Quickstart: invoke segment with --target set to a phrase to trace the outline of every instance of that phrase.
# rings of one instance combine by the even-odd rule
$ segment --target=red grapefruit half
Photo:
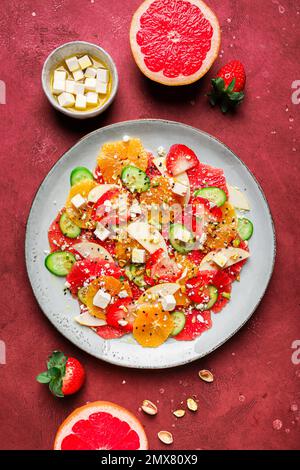
[[[124,408],[111,402],[101,401],[95,401],[76,409],[69,415],[59,428],[55,438],[54,446],[54,450],[148,450],[148,441],[144,430],[141,424],[134,415]]]
[[[216,16],[208,6],[201,0],[147,0],[142,3],[133,16],[130,31],[130,42],[133,55],[136,62],[142,73],[152,80],[162,84],[174,86],[191,84],[201,78],[210,68],[218,55],[221,37],[219,22]]]

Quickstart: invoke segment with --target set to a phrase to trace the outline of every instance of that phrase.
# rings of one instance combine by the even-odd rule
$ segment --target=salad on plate
[[[239,280],[242,267],[250,256],[248,242],[253,232],[253,224],[243,214],[251,209],[244,192],[227,183],[223,170],[202,162],[193,150],[183,144],[175,144],[165,151],[161,146],[155,155],[144,147],[140,139],[124,136],[122,140],[104,143],[97,158],[96,168],[92,171],[85,167],[77,167],[71,172],[69,192],[64,206],[50,226],[48,234],[51,253],[45,258],[45,266],[53,275],[66,277],[65,289],[78,299],[81,311],[74,318],[83,327],[90,327],[103,339],[112,339],[131,334],[142,347],[158,347],[169,338],[184,341],[193,340],[212,327],[212,315],[220,312],[230,300],[232,283]]]

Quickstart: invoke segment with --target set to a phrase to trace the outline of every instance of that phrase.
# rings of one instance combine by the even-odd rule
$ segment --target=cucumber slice
[[[147,191],[150,187],[150,179],[143,170],[131,165],[130,165],[123,168],[121,175],[121,179],[122,181],[129,191],[139,193]]]
[[[245,218],[239,218],[238,221],[238,225],[237,230],[239,235],[242,240],[249,240],[251,237],[253,233],[253,225],[251,221],[249,219]]]
[[[171,314],[171,315],[173,319],[174,327],[170,335],[172,336],[176,336],[177,335],[181,332],[184,327],[186,322],[186,318],[183,312],[177,311],[176,311]]]
[[[201,310],[207,310],[211,309],[216,302],[218,298],[218,289],[213,285],[209,285],[208,287],[208,291],[210,299],[205,305],[205,307]]]
[[[219,207],[223,205],[227,199],[226,193],[221,189],[216,187],[204,187],[206,188],[199,189],[194,192],[194,196],[198,196],[207,199],[214,204]]]
[[[180,224],[177,223],[170,226],[169,235],[169,239],[171,244],[175,250],[183,254],[187,253],[193,249],[195,240],[193,234],[187,228]]]
[[[81,228],[79,227],[70,220],[66,214],[67,213],[63,213],[61,217],[60,216],[59,225],[60,229],[63,234],[64,235],[70,238],[75,238],[79,236],[81,232]]]
[[[85,179],[94,180],[93,174],[92,174],[90,170],[89,170],[85,167],[77,167],[73,169],[70,176],[70,181],[72,187],[74,185]]]
[[[89,287],[81,287],[78,291],[77,296],[78,294],[78,298],[85,306],[86,304],[86,296],[88,288]]]
[[[146,287],[147,285],[144,279],[144,275],[140,272],[141,268],[141,267],[137,265],[132,264],[130,265],[126,265],[125,268],[125,273],[129,280],[133,282],[139,287]]]
[[[65,251],[57,251],[48,255],[45,260],[45,265],[48,270],[53,274],[57,276],[66,276],[70,271],[73,265],[76,261],[75,257],[72,253]]]

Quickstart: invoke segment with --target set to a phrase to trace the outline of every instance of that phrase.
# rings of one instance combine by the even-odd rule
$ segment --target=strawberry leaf
[[[49,376],[48,371],[47,371],[40,373],[36,378],[36,379],[38,382],[43,384],[48,383],[51,381],[51,377]]]
[[[67,358],[62,352],[58,351],[54,351],[51,356],[50,355],[47,364],[48,369],[52,367],[65,365]]]
[[[232,93],[236,82],[236,80],[234,77],[233,79],[229,85],[228,86],[226,90],[227,94],[228,94]]]
[[[40,383],[45,384],[49,384],[49,388],[52,394],[58,397],[63,397],[62,389],[63,379],[65,375],[66,371],[66,363],[68,358],[60,351],[54,351],[51,356],[49,356],[47,363],[47,371],[43,372],[36,377],[36,380]]]

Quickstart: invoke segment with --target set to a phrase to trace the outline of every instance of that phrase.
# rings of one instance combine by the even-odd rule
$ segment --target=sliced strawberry
[[[112,203],[119,197],[120,193],[119,189],[111,189],[103,194],[94,205],[93,207],[92,216],[93,220],[100,221],[106,217],[107,217],[109,213],[106,210],[105,202],[108,201]],[[116,215],[115,213],[115,217],[116,219]]]
[[[180,276],[183,270],[179,268],[174,260],[170,258],[166,252],[162,249],[157,249],[149,258],[146,264],[146,274],[144,277],[146,284],[153,285],[159,282],[175,282]]]
[[[206,164],[198,162],[196,166],[188,170],[187,173],[189,180],[192,194],[196,190],[205,187],[211,187],[209,186],[217,187],[223,190],[228,197],[228,191],[225,177],[224,173],[222,169],[212,167]]]
[[[166,166],[168,173],[175,176],[188,170],[193,168],[198,165],[199,161],[196,155],[190,148],[185,145],[181,144],[175,144],[171,146],[171,147],[167,155],[166,160]]]
[[[119,338],[123,336],[128,333],[123,329],[119,328],[115,328],[111,326],[107,325],[105,325],[96,328],[96,333],[102,338],[106,340],[112,339]]]
[[[85,259],[74,263],[69,274],[67,275],[66,280],[70,285],[70,289],[72,293],[77,294],[78,289],[83,286],[85,282],[92,278],[99,277],[105,275],[113,276],[118,278],[123,274],[119,267],[115,265],[104,260],[93,260]]]
[[[121,329],[127,332],[131,332],[133,329],[133,323],[135,319],[135,316],[133,312],[133,304],[131,298],[125,298],[123,299],[118,299],[115,303],[110,305],[107,309],[106,314],[106,320],[108,325],[118,329]]]
[[[201,312],[197,310],[192,310],[191,312],[187,313],[186,317],[186,321],[185,325],[183,329],[175,338],[176,340],[183,341],[189,341],[193,340],[207,330],[212,326],[211,318],[211,314],[209,310]]]
[[[221,208],[211,204],[207,199],[197,196],[198,197],[193,197],[191,200],[192,207],[194,216],[198,216],[203,214],[203,210],[200,208],[204,206],[205,210],[213,217],[217,220],[221,220],[222,218],[222,212]]]
[[[200,271],[197,276],[188,280],[186,284],[186,292],[188,296],[193,302],[198,303],[205,303],[208,301],[206,298],[207,296],[207,286],[212,285],[217,271],[210,271]],[[206,300],[204,300],[204,296],[205,298]]]

